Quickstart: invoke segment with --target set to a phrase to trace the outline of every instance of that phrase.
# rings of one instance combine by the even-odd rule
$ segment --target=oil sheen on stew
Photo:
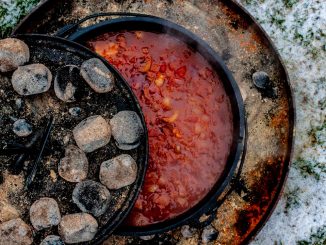
[[[149,133],[150,154],[149,165],[144,185],[140,195],[127,221],[128,225],[137,226],[143,226],[167,220],[186,211],[198,203],[211,189],[219,178],[226,164],[232,141],[233,127],[230,101],[219,78],[210,65],[201,55],[193,51],[183,42],[167,34],[138,31],[123,31],[103,34],[88,43],[91,48],[104,57],[119,70],[129,83],[140,102],[144,113]]]

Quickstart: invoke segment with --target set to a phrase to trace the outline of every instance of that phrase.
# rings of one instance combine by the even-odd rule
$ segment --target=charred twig
[[[14,164],[11,165],[9,169],[11,173],[16,175],[20,174],[24,166],[24,163],[28,158],[31,154],[32,150],[31,150],[35,145],[41,136],[42,131],[37,131],[30,141],[23,146],[24,145],[14,143],[12,144],[7,144],[6,148],[3,150],[9,152],[14,148],[18,149],[17,148],[21,147],[20,149],[15,152],[14,150],[13,153],[13,154],[22,153],[16,157],[15,160]]]
[[[26,179],[25,184],[25,188],[28,189],[30,185],[33,181],[37,172],[37,170],[41,160],[41,158],[45,149],[45,147],[51,133],[51,132],[53,125],[53,116],[50,116],[42,138],[40,149],[40,150],[33,164],[31,172],[29,174]]]

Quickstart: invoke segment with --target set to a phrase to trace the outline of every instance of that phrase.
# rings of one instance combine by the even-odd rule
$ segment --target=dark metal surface
[[[128,214],[135,202],[141,188],[147,168],[148,156],[148,143],[146,126],[142,112],[137,100],[126,81],[120,75],[116,70],[103,59],[84,47],[75,43],[60,38],[41,35],[18,35],[16,37],[24,41],[29,47],[31,55],[30,62],[44,64],[50,69],[53,74],[61,67],[65,65],[72,65],[81,66],[82,62],[88,59],[96,57],[102,60],[105,64],[113,73],[115,77],[115,89],[109,94],[97,94],[93,92],[88,92],[88,97],[93,93],[92,100],[86,103],[94,103],[93,99],[97,96],[99,99],[95,102],[102,102],[102,104],[95,104],[90,113],[100,112],[95,108],[103,108],[104,111],[108,108],[115,108],[114,111],[127,110],[135,111],[140,117],[145,132],[141,139],[141,145],[133,150],[127,152],[118,149],[112,141],[106,149],[96,151],[87,155],[90,163],[88,178],[98,181],[98,169],[103,160],[106,160],[120,154],[127,153],[131,155],[136,161],[138,166],[138,171],[136,180],[132,185],[116,190],[111,190],[111,202],[106,213],[98,218],[99,230],[93,240],[84,244],[100,244],[106,239]],[[51,188],[49,193],[41,186],[47,186],[46,180],[48,175],[48,170],[38,170],[38,174],[36,178],[37,165],[32,167],[33,183],[28,182],[28,196],[33,200],[45,196],[54,195],[60,206],[61,211],[64,214],[80,212],[78,208],[71,202],[72,189],[74,188],[75,184],[60,180],[50,184]],[[53,126],[53,130],[57,130],[62,128],[68,132],[72,130],[74,123],[69,122],[65,124],[63,113],[68,111],[68,108],[73,104],[61,103],[60,110],[52,114],[57,121]],[[46,233],[42,232],[37,233],[34,241],[37,245]],[[29,221],[28,214],[29,207],[26,205],[27,213],[22,216]],[[50,123],[44,137],[49,136]],[[38,164],[43,151],[41,151],[36,161]],[[42,144],[42,150],[45,150],[45,144]],[[50,91],[46,96],[53,96]],[[77,105],[83,107],[83,105],[79,105],[77,100]],[[52,229],[52,232],[58,232]],[[45,97],[41,98],[46,101]]]
[[[264,225],[273,211],[280,197],[289,170],[295,130],[295,110],[292,91],[289,83],[289,79],[280,56],[269,37],[249,13],[233,0],[178,0],[174,1],[160,0],[149,0],[145,2],[138,0],[127,0],[103,2],[96,0],[73,0],[68,3],[49,0],[49,6],[58,12],[64,11],[59,20],[54,20],[52,12],[40,12],[30,15],[24,25],[16,30],[20,32],[31,31],[35,32],[54,33],[67,24],[74,22],[92,13],[113,11],[134,12],[149,14],[161,17],[177,23],[190,30],[210,44],[213,49],[219,53],[237,81],[244,99],[248,126],[248,139],[247,152],[243,164],[243,169],[236,190],[228,192],[221,198],[223,202],[217,211],[216,219],[211,224],[220,232],[215,243],[220,244],[247,244]],[[252,82],[252,74],[256,71],[264,71],[268,73],[273,84],[277,91],[277,99],[262,99],[262,95],[254,86]],[[183,244],[198,244],[201,239],[201,228],[190,238],[183,237],[178,229],[156,238],[148,242],[160,241]],[[107,243],[127,244],[131,242],[130,238],[112,236]],[[140,239],[132,242],[141,243]]]

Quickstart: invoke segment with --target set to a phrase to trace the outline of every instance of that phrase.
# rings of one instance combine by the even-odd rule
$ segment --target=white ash
[[[0,201],[0,223],[2,223],[10,220],[15,219],[20,217],[20,215],[17,209],[8,203],[4,201]]]
[[[201,238],[203,243],[206,243],[216,240],[218,236],[218,231],[210,225],[208,226],[203,229]]]
[[[27,123],[25,119],[19,119],[15,121],[13,125],[13,131],[17,136],[21,137],[25,137],[29,136],[32,132],[32,126],[28,123]]]
[[[46,237],[40,244],[41,245],[64,245],[64,243],[62,239],[58,236],[54,235],[50,235]]]
[[[111,194],[107,188],[99,183],[91,180],[87,180],[77,184],[73,192],[72,197],[73,201],[79,208],[82,212],[90,213],[96,217],[97,217],[105,213],[109,206],[111,198]]]
[[[23,95],[25,96],[39,94],[48,91],[51,85],[52,75],[49,69],[45,65],[41,64],[29,64],[31,65],[21,66],[13,73],[12,80],[12,84],[14,89],[19,95]]]
[[[135,182],[137,175],[137,164],[135,160],[131,156],[126,154],[123,154],[102,163],[100,169],[100,176],[99,176],[101,183],[105,185],[109,189],[115,190],[132,184]]]
[[[188,225],[185,225],[181,227],[181,233],[184,238],[190,238],[195,234],[196,230],[197,229],[192,228]]]
[[[68,145],[65,150],[65,157],[61,159],[58,165],[58,171],[60,176],[64,179],[70,182],[79,182],[86,179],[87,177],[89,164],[85,153],[80,149],[76,146],[72,145]]]
[[[112,73],[101,60],[96,58],[93,58],[86,61],[82,64],[80,73],[85,80],[94,91],[98,93],[106,93],[111,91],[114,87],[114,77]]]
[[[58,231],[65,243],[70,244],[90,241],[93,239],[97,232],[98,228],[98,224],[95,218],[90,215],[91,214],[83,213],[78,213],[74,214],[71,214],[63,216],[58,228]]]
[[[110,126],[107,122],[102,116],[97,115],[93,116],[87,118],[78,124],[73,130],[74,138],[79,148],[88,153],[96,150],[108,144],[110,140],[111,136],[111,131]]]
[[[0,40],[0,72],[7,72],[15,70],[20,66],[23,65],[28,62],[30,58],[30,54],[28,46],[22,41],[18,39],[14,38],[5,38],[7,39]]]
[[[112,134],[116,142],[117,147],[123,150],[130,150],[138,147],[140,143],[141,138],[144,133],[144,129],[140,119],[136,112],[132,111],[119,111],[110,121],[111,128]]]
[[[19,219],[14,219],[0,224],[0,244],[3,245],[28,245],[32,244],[33,240],[32,230],[31,229],[22,219],[18,218]]]
[[[139,238],[142,240],[147,241],[151,240],[155,238],[155,235],[150,235],[146,236],[140,236]]]
[[[58,204],[57,203],[54,199],[45,197],[46,198],[41,198],[33,203],[30,209],[30,220],[33,226],[36,230],[40,230],[55,226],[59,224],[61,219],[61,216]]]
[[[61,100],[65,102],[73,102],[76,100],[75,95],[78,91],[80,86],[79,85],[81,79],[80,78],[79,72],[80,72],[78,67],[73,65],[66,65],[68,66],[61,67],[57,72],[54,81],[54,90],[57,97]]]
[[[17,109],[21,109],[23,105],[23,102],[21,98],[19,98],[15,100],[15,102]]]

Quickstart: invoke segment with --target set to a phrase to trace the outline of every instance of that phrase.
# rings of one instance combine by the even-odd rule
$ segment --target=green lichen
[[[285,206],[285,211],[283,211],[287,214],[289,211],[290,210],[296,207],[299,207],[300,205],[300,201],[299,194],[300,190],[298,186],[297,188],[296,188],[292,190],[287,191],[284,196],[286,201]]]
[[[308,134],[311,138],[311,141],[313,145],[319,145],[324,146],[326,143],[326,118],[323,123],[321,125],[314,127],[312,127]],[[325,99],[323,100],[321,100],[320,103],[325,104]],[[326,105],[321,105],[324,106]]]
[[[325,226],[319,228],[316,232],[313,232],[310,236],[308,240],[301,240],[297,242],[297,245],[326,245],[326,225],[323,225]]]
[[[298,0],[282,0],[285,6],[286,7],[288,8],[292,8],[295,4],[299,2]]]
[[[316,180],[320,180],[323,175],[326,174],[326,163],[317,162],[316,160],[310,160],[304,159],[301,157],[299,157],[293,164],[295,168],[297,168],[300,172],[303,177],[312,177],[316,179]]]

